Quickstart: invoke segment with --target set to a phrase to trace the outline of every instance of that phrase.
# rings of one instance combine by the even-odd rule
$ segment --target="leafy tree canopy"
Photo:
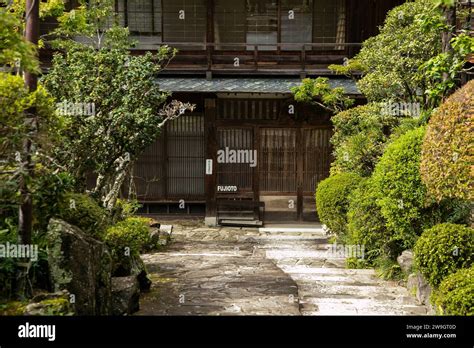
[[[44,79],[44,84],[56,99],[67,121],[63,136],[63,145],[57,149],[57,156],[65,167],[82,183],[87,174],[96,174],[97,182],[94,191],[108,208],[112,209],[129,168],[138,155],[157,138],[161,127],[168,121],[195,107],[191,105],[173,101],[167,104],[170,93],[161,91],[156,79],[160,69],[174,56],[175,51],[164,45],[156,54],[149,53],[139,56],[132,56],[129,51],[130,45],[128,29],[119,27],[111,22],[112,0],[99,0],[87,5],[83,4],[77,9],[66,12],[59,19],[59,29],[55,32],[56,38],[54,43],[60,50],[53,58],[52,67]]]
[[[17,67],[27,71],[31,71],[34,72],[39,70],[39,65],[36,56],[36,48],[31,44],[26,41],[22,35],[22,29],[21,22],[10,12],[0,9],[0,66],[11,69]]]
[[[301,85],[292,88],[292,92],[296,101],[317,105],[333,113],[336,113],[346,109],[352,106],[354,102],[354,100],[346,96],[343,87],[332,88],[330,87],[328,78],[319,77],[313,80],[309,78],[303,80]]]
[[[452,32],[453,28],[448,25],[443,15],[443,10],[455,4],[453,0],[439,0],[435,1],[417,0],[413,2],[408,2],[391,10],[388,14],[379,34],[365,41],[359,55],[349,60],[345,66],[333,65],[329,67],[337,73],[351,76],[356,73],[362,73],[362,77],[358,82],[358,86],[362,93],[371,101],[393,101],[420,102],[424,108],[428,110],[437,106],[442,99],[451,93],[456,86],[456,79],[459,73],[463,68],[467,55],[473,52],[474,40],[467,32],[462,32],[451,40],[452,52],[442,52],[442,33],[447,32]],[[459,11],[458,15],[462,21],[469,14]]]

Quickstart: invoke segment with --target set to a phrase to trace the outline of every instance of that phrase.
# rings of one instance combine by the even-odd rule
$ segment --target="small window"
[[[253,45],[262,45],[257,48],[260,50],[275,50],[277,46],[272,46],[278,42],[278,5],[277,0],[247,0],[247,31],[246,40],[248,45],[247,49],[251,50],[255,49]]]
[[[214,34],[216,46],[216,49],[221,50],[243,50],[245,46],[240,44],[245,44],[246,40],[246,3],[242,0],[215,0],[214,25]],[[233,45],[223,45],[227,43]]]
[[[199,43],[202,45],[194,45],[186,46],[186,48],[204,49],[206,41],[207,17],[207,9],[205,0],[163,0],[163,22],[164,40],[169,43]]]
[[[344,0],[315,0],[314,3],[313,28],[313,43],[345,43],[345,4]],[[331,46],[319,48],[319,49],[326,50],[340,50],[344,49],[344,46]]]
[[[161,0],[117,0],[116,10],[117,9],[119,24],[123,26],[128,27],[131,33],[137,35],[148,35],[161,36],[162,27],[161,18],[162,9],[161,8]]]
[[[290,44],[288,45],[283,45],[281,49],[288,50],[301,50],[304,43],[312,43],[312,26],[313,4],[313,0],[282,0],[281,9],[281,42]],[[306,49],[311,49],[311,47],[307,45]]]

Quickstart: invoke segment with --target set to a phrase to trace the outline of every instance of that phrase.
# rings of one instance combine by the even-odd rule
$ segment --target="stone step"
[[[219,219],[219,225],[224,226],[238,226],[242,227],[255,226],[262,226],[263,222],[259,220],[252,220],[254,219],[248,220],[240,218],[225,218],[223,219]]]
[[[310,275],[312,274],[317,275],[340,276],[363,275],[376,275],[375,269],[357,269],[335,268],[331,268],[311,267],[300,265],[291,266],[289,265],[281,265],[281,267],[285,273],[294,274],[299,274]]]
[[[378,301],[370,298],[358,299],[317,298],[309,298],[304,300],[300,300],[300,310],[303,315],[388,315],[423,315],[427,312],[425,307],[412,304],[401,305],[388,301]]]
[[[321,235],[321,236],[325,236],[326,234],[322,227],[320,225],[310,226],[306,225],[301,227],[290,226],[280,225],[282,226],[274,225],[267,225],[267,226],[259,228],[259,233],[296,233],[300,234],[311,233],[317,233]]]
[[[311,242],[318,242],[318,244],[327,244],[328,238],[320,235],[316,233],[309,233],[302,235],[293,234],[289,233],[279,234],[267,234],[255,236],[257,238],[264,241],[268,241],[270,243],[281,240],[282,241],[297,242],[303,245],[308,244],[308,247],[312,245]],[[285,246],[289,248],[295,244],[286,244]]]
[[[407,290],[400,287],[390,286],[392,287],[384,287],[379,284],[369,284],[359,283],[362,285],[328,285],[322,282],[316,283],[299,283],[298,288],[301,296],[309,296],[317,298],[323,298],[327,297],[336,298],[370,298],[378,300],[391,300],[396,301],[400,298],[403,303],[413,303],[413,298],[409,296]]]
[[[323,250],[300,250],[280,249],[274,250],[276,249],[266,250],[266,254],[268,258],[279,260],[288,258],[309,259],[325,259],[333,257],[328,250],[321,249]],[[345,258],[339,258],[337,259],[345,260]]]

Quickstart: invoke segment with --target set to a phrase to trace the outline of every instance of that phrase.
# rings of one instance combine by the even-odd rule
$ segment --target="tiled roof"
[[[175,78],[164,77],[156,79],[162,90],[173,92],[221,92],[244,93],[290,93],[292,87],[297,86],[301,84],[301,79],[295,78],[214,78],[210,80],[203,78]],[[335,79],[330,79],[330,87],[343,87],[347,94],[360,94],[354,81],[347,79]]]

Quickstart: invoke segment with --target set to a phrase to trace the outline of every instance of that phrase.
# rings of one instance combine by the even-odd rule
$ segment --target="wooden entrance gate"
[[[330,157],[330,146],[329,141],[331,134],[331,128],[293,127],[289,128],[254,126],[250,127],[217,127],[217,139],[218,151],[256,151],[256,160],[255,167],[251,167],[248,163],[221,163],[217,160],[216,169],[216,200],[229,199],[248,200],[265,203],[265,214],[268,221],[277,220],[293,221],[298,220],[316,220],[314,193],[317,184],[329,175]]]

